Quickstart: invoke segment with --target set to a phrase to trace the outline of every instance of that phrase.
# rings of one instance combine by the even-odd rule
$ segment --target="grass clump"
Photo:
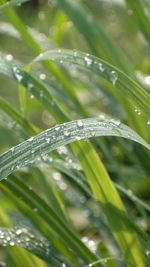
[[[147,15],[149,11],[148,4],[135,0],[133,5],[128,1],[118,3],[114,1],[111,6],[110,1],[74,1],[58,0],[45,3],[39,2],[35,6],[30,1],[0,1],[0,32],[1,36],[0,69],[1,88],[0,105],[0,142],[1,146],[0,165],[0,191],[1,210],[0,241],[2,265],[21,267],[26,266],[37,266],[41,267],[52,266],[71,267],[75,266],[142,267],[149,267],[150,244],[149,231],[149,190],[150,156],[149,152],[150,128],[149,63],[148,59],[149,29],[150,24]],[[133,35],[136,39],[137,45],[132,42]]]

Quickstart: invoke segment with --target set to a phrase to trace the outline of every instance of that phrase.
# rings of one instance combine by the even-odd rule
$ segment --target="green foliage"
[[[149,180],[150,166],[150,119],[149,72],[150,66],[148,58],[149,35],[150,23],[148,17],[149,7],[146,1],[126,1],[126,3],[113,1],[90,1],[57,0],[46,3],[39,2],[37,10],[27,1],[16,0],[7,2],[0,0],[0,33],[1,37],[0,50],[0,78],[1,82],[0,111],[0,143],[1,147],[0,164],[0,200],[1,204],[0,215],[0,253],[2,260],[2,266],[15,267],[33,266],[42,267],[51,266],[56,267],[91,266],[126,267],[148,267],[150,254],[149,221],[150,184]],[[136,36],[137,46],[128,40],[132,35]],[[31,11],[34,16],[29,16]]]

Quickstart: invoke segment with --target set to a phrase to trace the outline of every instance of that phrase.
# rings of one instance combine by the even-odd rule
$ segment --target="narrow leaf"
[[[58,125],[45,131],[34,137],[32,137],[21,144],[17,145],[18,146],[12,148],[8,151],[0,156],[0,163],[1,179],[7,177],[8,175],[16,170],[31,164],[33,163],[36,157],[40,157],[43,154],[51,151],[58,148],[60,146],[65,145],[78,140],[87,139],[96,136],[114,136],[123,137],[130,140],[134,141],[140,144],[149,149],[150,149],[150,145],[135,132],[126,125],[122,124],[118,121],[112,119],[96,118],[87,119],[74,121]]]

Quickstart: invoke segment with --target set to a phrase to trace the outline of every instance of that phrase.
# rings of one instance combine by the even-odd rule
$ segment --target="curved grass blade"
[[[57,4],[66,14],[73,22],[79,31],[84,37],[91,50],[94,54],[103,58],[110,61],[113,64],[119,66],[119,67],[127,72],[130,66],[129,61],[127,66],[126,61],[126,60],[121,52],[117,46],[117,49],[115,45],[112,41],[105,33],[103,29],[96,21],[92,15],[87,8],[77,1],[73,2],[72,1],[60,0],[56,0]]]
[[[150,97],[148,93],[133,80],[130,78],[124,73],[118,69],[107,62],[94,56],[88,55],[82,52],[75,51],[64,49],[60,51],[61,50],[54,49],[56,50],[47,51],[43,53],[40,54],[33,62],[41,61],[46,60],[53,60],[51,61],[57,60],[62,62],[66,62],[70,63],[75,64],[87,70],[89,70],[99,75],[103,78],[108,81],[118,89],[123,95],[127,95],[132,98],[133,102],[133,103],[137,103],[137,105],[143,109],[146,112],[147,116],[150,116],[150,109],[149,105],[150,101]]]
[[[0,230],[0,246],[4,246],[4,247],[8,246],[13,247],[15,246],[24,248],[30,252],[43,259],[47,261],[50,261],[51,258],[53,258],[54,251],[53,250],[49,243],[45,238],[37,236],[32,230],[26,227],[19,227],[9,228],[1,227]]]
[[[96,136],[114,136],[123,137],[127,139],[132,140],[140,144],[149,149],[150,149],[150,145],[135,132],[126,125],[122,124],[118,121],[111,119],[92,118],[90,119],[86,119],[74,121],[58,125],[45,131],[34,137],[32,137],[21,144],[17,145],[18,146],[12,148],[8,151],[0,156],[0,171],[1,180],[9,175],[9,174],[22,167],[32,164],[36,157],[40,157],[43,154],[48,152],[54,150],[60,146],[68,144],[75,141],[86,139]]]
[[[30,0],[10,0],[12,1],[7,1],[7,2],[0,5],[0,13],[1,13],[12,7],[17,6],[19,6],[23,3],[28,1]]]

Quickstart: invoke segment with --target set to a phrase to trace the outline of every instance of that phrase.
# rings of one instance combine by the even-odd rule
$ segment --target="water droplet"
[[[138,115],[140,116],[142,113],[140,109],[136,107],[135,108],[134,110],[137,114]]]
[[[80,136],[76,136],[75,138],[77,141],[81,140],[81,137]]]
[[[43,53],[41,53],[40,52],[39,57],[43,57]]]
[[[46,138],[46,143],[50,143],[50,138]]]
[[[29,82],[27,85],[27,89],[30,91],[34,86],[32,82]]]
[[[150,250],[147,250],[145,254],[146,254],[146,256],[150,257]]]
[[[33,141],[34,137],[32,137],[27,140],[29,142]]]
[[[16,148],[13,147],[9,149],[11,150],[9,151],[14,152],[14,149]]]
[[[34,95],[31,94],[30,97],[32,100],[34,97]]]
[[[145,79],[145,83],[148,85],[150,85],[150,76],[147,76]]]
[[[10,243],[10,246],[14,246],[15,244],[15,242],[14,241],[10,241],[9,245]]]
[[[42,73],[39,75],[39,76],[41,80],[45,80],[46,78],[46,74]]]
[[[56,124],[55,129],[57,132],[60,130],[60,126],[58,125],[57,126]]]
[[[23,78],[23,77],[20,70],[15,66],[14,65],[12,69],[16,79],[17,79],[18,82],[21,82]]]
[[[102,73],[105,69],[105,68],[102,63],[99,63],[98,66],[99,69]]]
[[[82,120],[78,120],[77,122],[77,126],[80,128],[84,127],[83,126],[83,124]]]
[[[119,124],[121,124],[119,120],[116,120],[112,119],[111,121],[114,125],[119,126],[121,125]]]
[[[92,64],[92,60],[89,56],[88,53],[84,58],[85,61],[88,66],[90,66]]]
[[[91,135],[93,138],[96,134],[94,130],[91,131]]]
[[[68,137],[69,135],[70,137],[70,132],[66,130],[64,132],[64,136]]]
[[[118,78],[118,76],[116,72],[116,70],[115,72],[114,70],[110,72],[110,81],[111,81],[113,85],[115,85]]]
[[[12,61],[13,59],[13,55],[11,54],[7,54],[6,57],[7,62],[8,61]]]
[[[22,232],[22,230],[21,229],[17,229],[16,231],[16,235],[20,235]]]

